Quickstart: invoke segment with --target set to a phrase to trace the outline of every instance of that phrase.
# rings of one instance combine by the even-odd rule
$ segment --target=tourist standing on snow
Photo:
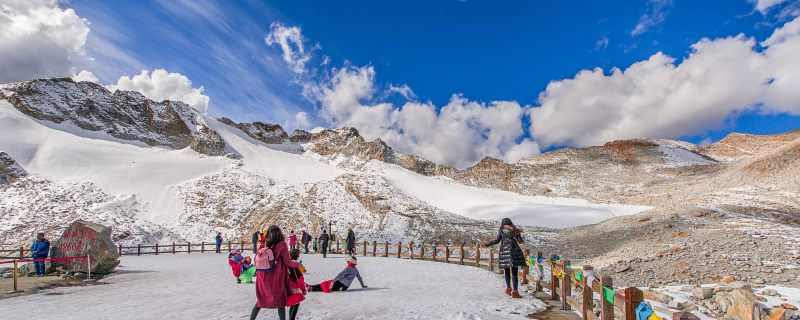
[[[305,231],[302,231],[301,241],[304,247],[304,254],[308,254],[309,251],[308,246],[312,239],[311,235]]]
[[[287,307],[289,307],[289,320],[295,320],[296,316],[298,312],[300,303],[304,300],[307,293],[307,288],[304,281],[304,276],[305,268],[300,260],[300,249],[294,249],[290,251],[290,259],[294,262],[298,263],[300,267],[289,267],[288,270],[289,274],[290,292],[287,298]]]
[[[506,293],[514,298],[520,298],[518,290],[518,268],[526,266],[525,256],[520,244],[524,241],[521,236],[521,230],[515,226],[509,218],[504,218],[501,223],[497,238],[490,242],[483,244],[484,248],[500,243],[499,252],[499,266],[504,269],[505,281],[507,286]]]
[[[260,241],[261,234],[257,229],[252,235],[252,250],[254,254],[257,253],[258,245],[259,239]]]
[[[296,249],[297,245],[297,237],[294,232],[293,230],[291,231],[290,232],[289,243],[290,249]]]
[[[251,312],[251,320],[255,320],[261,308],[274,309],[278,309],[278,315],[280,320],[285,320],[287,300],[290,290],[290,286],[288,270],[289,267],[299,267],[298,263],[291,261],[285,238],[280,228],[275,225],[268,227],[266,239],[259,248],[256,258],[256,293],[257,301]]]
[[[352,282],[356,277],[359,281],[362,288],[368,288],[364,284],[361,275],[356,267],[357,263],[357,259],[354,255],[347,258],[347,267],[337,275],[334,279],[326,281],[316,285],[309,286],[310,291],[318,292],[321,291],[327,293],[335,291],[346,291],[352,283]]]
[[[329,236],[326,230],[323,229],[323,232],[321,236],[320,234],[319,241],[322,251],[323,258],[326,258],[329,244]]]
[[[38,233],[36,239],[33,243],[30,250],[32,259],[45,259],[48,257],[50,246],[49,240],[45,239],[44,233]],[[38,262],[34,262],[35,271],[37,277],[41,277],[45,275],[45,261],[40,261]]]
[[[356,238],[352,228],[348,228],[348,231],[346,241],[346,249],[348,254],[352,256],[353,255],[355,255],[355,246]]]
[[[221,253],[221,247],[223,240],[223,236],[222,238],[221,232],[218,232],[215,238],[216,249],[216,253]]]

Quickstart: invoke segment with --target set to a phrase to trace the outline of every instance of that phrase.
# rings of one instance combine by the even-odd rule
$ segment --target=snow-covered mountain
[[[100,85],[63,78],[39,80],[3,85],[0,95],[0,243],[11,243],[28,238],[36,230],[55,231],[77,218],[113,225],[117,240],[152,242],[161,239],[209,240],[217,230],[233,240],[274,222],[287,228],[317,231],[336,220],[335,233],[353,227],[363,239],[470,241],[491,236],[497,220],[509,216],[522,225],[555,228],[585,225],[654,208],[663,211],[703,209],[747,214],[797,223],[799,205],[796,200],[797,142],[793,133],[770,138],[727,139],[703,148],[684,142],[659,139],[619,140],[595,147],[562,149],[510,163],[488,157],[466,170],[454,168],[395,151],[381,140],[366,141],[356,129],[347,127],[312,133],[296,130],[290,134],[278,125],[263,123],[237,123],[227,118],[213,119],[178,101],[152,101],[135,92],[110,92]],[[770,141],[770,148],[764,149],[761,140]]]
[[[518,217],[523,225],[561,227],[597,222],[616,215],[638,212],[642,207],[594,205],[579,199],[551,199],[465,185],[450,178],[459,170],[395,151],[379,140],[366,142],[353,127],[312,133],[296,131],[289,135],[280,126],[262,123],[236,123],[229,119],[208,117],[177,101],[154,102],[135,92],[110,92],[100,85],[63,78],[38,80],[5,85],[0,96],[0,151],[4,152],[0,193],[0,243],[13,243],[30,237],[35,231],[55,232],[77,218],[113,225],[115,238],[124,242],[167,240],[210,240],[215,231],[222,231],[226,238],[237,239],[274,222],[290,229],[317,230],[335,220],[335,233],[353,227],[362,239],[473,241],[494,233],[496,220],[508,215]]]

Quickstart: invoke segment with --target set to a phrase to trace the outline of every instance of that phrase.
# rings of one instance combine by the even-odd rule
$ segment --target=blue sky
[[[63,5],[90,22],[86,53],[92,60],[79,65],[95,74],[103,84],[115,83],[119,77],[159,68],[186,76],[210,98],[209,113],[242,121],[263,121],[303,127],[297,123],[297,112],[305,112],[309,119],[306,127],[358,124],[357,120],[338,120],[341,114],[331,116],[320,93],[335,86],[337,71],[371,69],[372,94],[358,96],[357,102],[373,107],[389,101],[396,110],[411,100],[440,109],[452,102],[454,94],[491,109],[493,101],[512,101],[520,105],[522,133],[510,133],[512,142],[493,145],[484,154],[503,157],[514,145],[529,140],[540,146],[535,149],[547,150],[568,145],[591,145],[602,141],[573,136],[538,137],[536,117],[524,111],[545,104],[540,98],[552,81],[577,78],[576,73],[600,67],[607,76],[615,66],[623,70],[660,52],[675,59],[671,64],[678,65],[695,50],[692,46],[705,38],[713,40],[740,35],[756,40],[752,50],[757,54],[765,48],[760,43],[797,16],[797,0],[784,0],[765,10],[757,10],[756,0],[687,1],[683,0],[617,1],[376,1],[198,1],[103,1],[73,0]],[[800,127],[800,118],[793,105],[778,111],[757,106],[726,109],[726,114],[709,119],[705,130],[694,124],[685,130],[641,130],[619,134],[619,129],[603,128],[592,134],[620,138],[643,133],[698,142],[716,141],[729,132],[776,133]],[[294,72],[277,45],[264,42],[274,22],[300,31],[309,61],[304,72]],[[407,85],[415,95],[409,98],[389,92],[388,87]],[[391,142],[393,136],[368,128],[364,130]],[[477,129],[478,138],[490,139],[485,126]],[[424,146],[407,146],[406,151],[423,153]],[[553,102],[553,108],[563,108],[565,99]],[[404,134],[412,129],[400,128],[391,134]],[[566,121],[562,130],[573,130]],[[526,147],[528,154],[539,151]]]

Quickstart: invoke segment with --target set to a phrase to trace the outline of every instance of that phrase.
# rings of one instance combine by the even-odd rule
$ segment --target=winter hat
[[[240,249],[236,249],[232,252],[235,254],[241,254],[241,250]]]
[[[349,263],[356,265],[357,263],[357,258],[354,256],[350,256],[346,261]]]

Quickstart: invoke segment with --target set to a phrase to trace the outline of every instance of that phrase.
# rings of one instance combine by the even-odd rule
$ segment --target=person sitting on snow
[[[243,260],[242,265],[242,271],[239,277],[239,282],[253,283],[253,276],[255,275],[256,269],[254,265],[250,256],[246,256]]]
[[[347,267],[336,276],[333,280],[329,280],[313,286],[309,286],[309,290],[315,292],[321,291],[327,293],[335,291],[346,291],[349,287],[354,279],[357,277],[363,289],[368,287],[364,284],[361,275],[356,267],[357,263],[357,258],[351,255],[347,260]]]
[[[242,274],[243,267],[243,258],[241,254],[241,249],[237,249],[229,254],[229,258],[228,262],[232,270],[233,275],[236,279],[237,283],[241,283],[240,275]]]

